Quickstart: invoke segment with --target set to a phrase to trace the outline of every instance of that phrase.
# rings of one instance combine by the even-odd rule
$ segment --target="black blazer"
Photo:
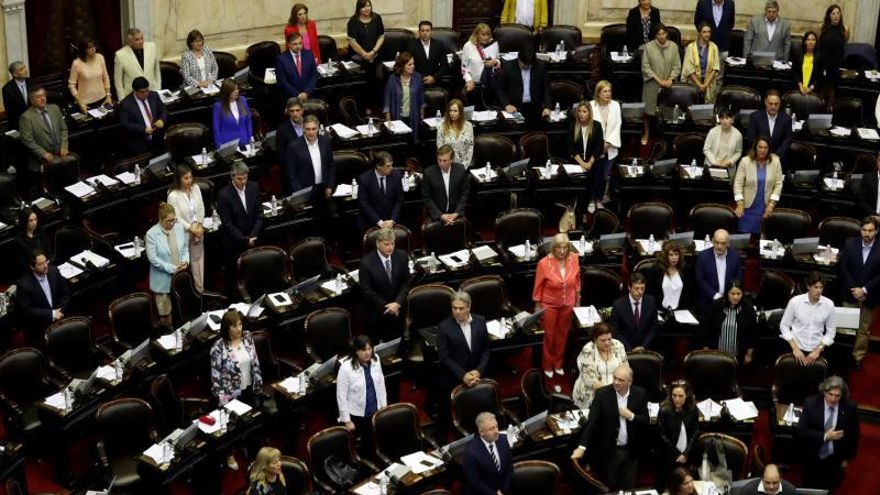
[[[579,155],[584,161],[588,161],[591,156],[597,160],[604,154],[604,137],[603,130],[599,121],[593,119],[591,129],[587,144],[587,150],[584,154],[584,145],[581,132],[575,133],[575,118],[569,126],[566,142],[568,146],[568,154],[573,160],[575,155]]]
[[[770,137],[770,151],[777,154],[784,165],[787,153],[790,147],[793,138],[792,123],[791,117],[785,112],[780,110],[777,115],[772,136],[770,133],[768,117],[765,109],[753,112],[750,116],[749,124],[747,134],[747,148],[750,148],[758,137],[763,135]]]
[[[28,107],[29,103],[19,90],[14,79],[7,82],[2,88],[2,98],[4,107],[6,114],[9,129],[18,129],[18,123],[21,116]],[[24,81],[29,92],[33,85],[29,77]]]
[[[448,51],[446,47],[443,43],[436,40],[431,40],[429,47],[429,56],[426,57],[424,49],[420,40],[417,38],[408,42],[408,51],[413,56],[415,67],[415,71],[424,76],[433,76],[435,81],[446,74],[449,68],[447,55]]]
[[[586,448],[589,461],[602,464],[612,457],[608,455],[614,451],[620,426],[616,392],[612,384],[601,387],[597,390],[590,409],[587,424],[583,429],[578,445]],[[635,414],[634,419],[626,423],[628,443],[626,447],[637,456],[641,454],[640,447],[645,444],[645,438],[650,420],[648,413],[645,391],[637,386],[631,386],[626,408]]]
[[[362,173],[358,179],[358,201],[360,210],[358,222],[361,230],[364,231],[376,225],[381,220],[393,220],[396,224],[399,220],[404,198],[401,172],[395,168],[385,179],[385,193],[381,192],[375,170],[371,168]]]
[[[805,402],[799,422],[797,431],[798,439],[804,449],[804,455],[810,457],[817,457],[823,441],[825,431],[824,424],[824,414],[825,404],[823,395],[819,394],[809,397]],[[852,459],[855,455],[858,446],[860,434],[860,426],[857,409],[857,404],[852,400],[845,397],[840,400],[837,409],[837,418],[835,430],[844,430],[843,438],[833,441],[834,456],[841,459]]]
[[[513,464],[511,450],[505,434],[500,434],[495,443],[496,452],[501,469],[496,467],[487,448],[479,435],[475,434],[473,439],[468,443],[463,460],[464,484],[463,491],[464,495],[495,495],[499,490],[505,494],[510,494],[510,483],[513,470]]]
[[[724,283],[726,287],[718,287],[718,274],[715,262],[714,250],[710,248],[700,252],[696,257],[696,277],[697,285],[696,304],[699,309],[704,309],[711,304],[716,293],[723,292],[733,279],[744,280],[742,263],[738,251],[732,248],[728,248],[726,258],[726,271]]]
[[[864,174],[857,193],[856,198],[860,210],[859,217],[878,214],[877,208],[878,186],[878,176],[880,173],[874,170]]]
[[[137,100],[134,93],[130,93],[119,104],[118,111],[120,123],[125,133],[125,147],[129,155],[135,155],[145,153],[149,148],[148,136],[145,132],[146,126],[140,104]],[[150,140],[158,145],[164,140],[164,131],[168,125],[168,112],[156,91],[150,91],[147,99],[147,103],[154,122],[161,119],[164,124],[163,128],[154,131]]]
[[[810,83],[814,88],[814,94],[820,91],[825,78],[823,71],[824,69],[822,56],[818,52],[814,52],[813,67]],[[792,68],[791,73],[795,86],[795,90],[798,90],[798,83],[803,82],[803,53],[799,50],[791,50],[791,56]],[[805,115],[800,118],[806,118]]]
[[[286,160],[286,154],[289,147],[292,143],[302,136],[297,134],[289,118],[285,118],[283,122],[277,127],[276,134],[276,149],[279,159],[282,164],[285,164]]]
[[[679,271],[683,284],[682,293],[679,302],[679,306],[671,309],[681,309],[693,307],[694,301],[694,295],[695,281],[693,268],[689,265],[683,265]],[[663,298],[662,281],[665,274],[659,263],[646,274],[647,283],[646,286],[646,293],[653,296],[659,307],[662,306]]]
[[[637,49],[643,44],[643,35],[640,10],[638,6],[630,9],[627,16],[626,25],[626,32],[627,46],[630,53],[636,53]],[[659,9],[652,6],[649,14],[651,26],[648,41],[655,39],[657,27],[661,22]]]
[[[284,165],[287,176],[287,182],[291,192],[295,192],[310,186],[315,186],[315,175],[311,157],[309,153],[306,138],[302,137],[293,141],[288,147]],[[317,141],[321,157],[322,183],[325,187],[335,188],[335,167],[330,139],[325,136],[318,136]]]
[[[446,208],[447,196],[440,168],[436,165],[428,167],[424,172],[421,184],[423,202],[431,220],[438,220],[443,213],[456,213],[463,216],[471,184],[470,175],[461,163],[452,163],[450,173],[450,183],[448,208]]]
[[[438,325],[438,345],[439,359],[443,369],[440,379],[441,384],[446,388],[452,388],[461,383],[464,374],[472,370],[478,370],[481,376],[485,374],[489,358],[489,340],[485,317],[472,313],[471,332],[471,348],[468,347],[460,325],[452,316],[446,318]]]
[[[757,330],[757,316],[750,300],[743,299],[740,304],[740,310],[736,317],[737,333],[737,359],[741,362],[747,350],[753,346],[753,340]],[[704,339],[703,346],[714,349],[718,349],[718,341],[721,331],[721,327],[726,317],[724,311],[728,298],[725,296],[713,302],[709,309],[704,326]]]
[[[658,326],[658,306],[653,296],[646,294],[641,298],[640,319],[637,324],[630,304],[629,293],[615,300],[612,307],[611,320],[612,325],[615,330],[615,337],[622,342],[627,351],[640,346],[649,348],[657,332]]]
[[[29,329],[42,331],[53,321],[52,314],[53,309],[59,309],[66,314],[69,305],[70,295],[67,282],[56,267],[50,266],[47,275],[53,302],[51,307],[32,270],[25,274],[18,282],[16,301],[22,317],[20,321]]]
[[[523,90],[523,82],[521,70],[518,60],[503,61],[501,70],[498,76],[492,79],[496,95],[502,108],[509,104],[519,108],[522,104]],[[536,60],[530,70],[530,94],[532,104],[536,107],[549,109],[551,100],[547,70],[544,61]]]
[[[372,313],[382,313],[386,304],[393,302],[404,305],[409,288],[410,277],[407,253],[400,249],[395,249],[391,255],[392,277],[390,281],[377,251],[373,249],[361,258],[359,268],[359,282],[363,296],[363,303],[365,308]]]
[[[668,457],[668,461],[673,462],[681,454],[676,446],[679,436],[682,423],[685,427],[687,445],[684,454],[686,458],[700,433],[699,429],[698,412],[695,406],[691,411],[676,412],[673,406],[663,406],[659,412],[657,420],[659,426],[661,443],[665,450]]]
[[[763,480],[759,477],[751,481],[742,487],[739,491],[735,492],[739,495],[766,495],[766,493],[762,491],[758,491],[759,486]],[[788,481],[783,479],[781,482],[781,490],[777,495],[797,495],[797,488]]]
[[[218,194],[217,207],[222,223],[223,239],[225,249],[229,249],[238,252],[248,248],[248,238],[259,236],[262,226],[259,186],[255,181],[248,181],[245,187],[245,197],[248,209],[245,211],[237,192],[231,183],[222,188]]]
[[[860,236],[855,236],[847,240],[841,252],[838,264],[840,276],[840,288],[843,301],[852,304],[856,302],[849,289],[857,287],[866,287],[867,295],[864,305],[868,307],[875,307],[880,301],[880,257],[880,239],[876,238],[864,264],[862,260],[862,241]]]
[[[712,28],[711,40],[717,45],[719,52],[729,51],[730,42],[730,34],[735,24],[735,4],[733,0],[725,0],[722,9],[722,13],[720,24],[716,25],[714,17],[713,8],[714,0],[698,0],[695,11],[694,20],[694,24],[699,33],[699,25],[703,22],[707,22]]]

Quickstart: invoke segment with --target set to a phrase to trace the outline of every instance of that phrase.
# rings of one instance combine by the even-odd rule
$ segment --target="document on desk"
[[[66,262],[57,267],[60,273],[64,278],[69,280],[82,274],[84,270],[82,270],[68,262]]]
[[[465,266],[469,263],[470,255],[470,251],[466,249],[447,254],[438,256],[439,260],[449,267],[454,269]]]
[[[233,400],[223,406],[226,410],[240,417],[245,415],[250,412],[253,408],[237,399],[233,399]]]
[[[353,490],[356,495],[381,495],[381,491],[380,486],[376,481],[371,479],[369,482],[364,483],[360,486]]]
[[[627,63],[631,61],[633,57],[629,55],[624,56],[622,53],[615,51],[611,51],[611,57],[612,61],[616,63]]]
[[[640,490],[634,491],[635,495],[659,495],[656,489],[646,489],[644,490]]]
[[[270,293],[267,297],[275,307],[285,307],[293,304],[290,295],[285,292],[279,292],[275,293]]]
[[[484,261],[498,256],[498,253],[491,247],[487,245],[483,245],[472,249],[472,254],[476,257],[478,261]]]
[[[524,116],[519,112],[513,112],[501,111],[502,115],[504,119],[511,120],[524,120]]]
[[[774,60],[773,65],[773,69],[778,70],[791,70],[792,66],[791,62],[785,62],[778,60]]]
[[[378,134],[381,132],[381,128],[377,125],[373,125],[372,128],[369,124],[357,125],[356,129],[358,133],[366,137],[370,137]]]
[[[728,407],[727,408],[730,414],[735,420],[740,421],[757,418],[758,416],[758,411],[754,403],[750,401],[745,401],[739,397],[734,399],[725,400],[721,402]]]
[[[859,328],[860,308],[853,308],[836,306],[834,309],[834,321],[838,329],[855,329]]]
[[[60,391],[56,393],[49,396],[44,399],[44,403],[48,406],[63,411],[65,410],[65,403],[63,391]]]
[[[279,382],[279,386],[291,394],[300,394],[304,393],[300,386],[300,381],[298,376],[290,376]]]
[[[207,153],[203,154],[199,153],[190,157],[196,165],[200,165],[202,166],[210,164],[214,161],[212,153]]]
[[[356,269],[349,272],[348,275],[355,283],[359,283],[359,269]]]
[[[163,335],[158,338],[157,342],[164,350],[169,351],[173,351],[182,349],[182,340],[178,341],[176,334],[172,333],[172,334]]]
[[[880,135],[875,129],[867,128],[858,128],[857,131],[861,139],[872,140],[880,140]]]
[[[559,165],[551,164],[549,168],[545,166],[536,167],[532,167],[532,170],[543,180],[549,180],[559,175]]]
[[[111,111],[107,110],[103,105],[96,108],[90,109],[86,113],[93,118],[98,119],[102,118],[108,115]]]
[[[852,130],[848,128],[838,126],[834,126],[829,130],[830,134],[836,137],[847,137],[851,135]]]
[[[111,187],[117,185],[119,181],[104,174],[100,174],[92,177],[87,178],[84,180],[94,187],[99,183],[106,187]]]
[[[588,255],[592,253],[594,249],[594,241],[589,241],[585,240],[572,241],[571,244],[579,256],[583,256]]]
[[[586,173],[580,165],[574,164],[563,164],[562,167],[565,171],[567,175],[571,176],[582,175]]]
[[[474,111],[472,115],[472,120],[476,122],[486,122],[493,121],[497,120],[497,111],[493,110],[487,110],[483,111]]]
[[[203,94],[211,96],[211,95],[215,95],[219,94],[220,90],[221,89],[217,86],[213,84],[210,84],[206,87],[200,88]]]
[[[201,421],[197,422],[199,430],[200,430],[206,434],[212,434],[221,430],[220,417],[220,410],[215,410],[211,412],[210,411],[209,416],[214,419],[214,425],[209,425]]]
[[[686,309],[672,311],[674,318],[678,323],[686,325],[699,325],[699,321],[695,317],[690,311]]]
[[[423,123],[424,123],[431,129],[436,129],[437,126],[442,122],[443,118],[441,117],[429,117],[431,118],[427,118],[423,119]]]
[[[342,61],[341,63],[346,70],[351,70],[359,68],[360,66],[361,65],[356,62],[350,61]]]
[[[728,65],[735,66],[744,66],[747,62],[745,58],[739,57],[728,57],[724,60]]]
[[[422,451],[403,456],[400,458],[403,464],[410,469],[416,474],[420,474],[436,468],[443,465],[443,461]]]
[[[602,321],[596,309],[593,305],[585,307],[575,307],[574,311],[578,322],[581,327],[590,327]]]
[[[336,189],[333,193],[333,197],[348,197],[352,195],[353,191],[351,184],[345,183],[337,184]]]
[[[491,320],[486,322],[487,330],[488,334],[498,339],[503,339],[506,337],[508,330],[507,328],[501,326],[501,321],[497,320]]]
[[[235,310],[244,315],[247,315],[250,308],[250,304],[242,302],[238,302],[229,305],[228,309]]]
[[[637,239],[637,242],[642,249],[645,254],[651,255],[661,250],[662,246],[662,242],[653,241],[653,242],[648,239]]]
[[[83,198],[90,195],[95,194],[95,189],[93,188],[87,183],[83,181],[79,181],[74,184],[65,187],[65,190],[73,195],[78,198]]]
[[[166,449],[164,443],[157,443],[152,445],[142,453],[147,457],[153,460],[158,465],[169,464],[175,457],[173,448]]]
[[[387,69],[392,70],[394,69],[395,61],[386,61],[381,64],[387,68]]]
[[[274,66],[265,69],[264,78],[264,83],[268,85],[277,83],[277,78]]]
[[[89,262],[99,268],[103,268],[110,264],[110,260],[95,253],[89,250],[86,250],[72,257],[71,260],[84,267]]]
[[[344,280],[340,281],[335,278],[333,278],[324,282],[319,285],[324,289],[330,292],[335,295],[338,295],[342,293],[348,288],[348,284]]]
[[[221,319],[226,310],[221,310],[208,311],[208,318],[207,322],[209,329],[213,332],[218,332],[220,328]]]
[[[110,365],[105,365],[103,366],[99,366],[97,370],[97,378],[108,381],[113,381],[118,379],[122,377],[118,377],[114,366]]]
[[[499,56],[502,60],[506,61],[510,61],[517,60],[518,56],[518,52],[506,52],[504,53],[500,53]]]
[[[180,98],[180,91],[170,92],[172,91],[165,89],[157,91],[163,104],[168,104],[174,102]]]
[[[471,174],[477,181],[482,183],[490,181],[498,177],[498,173],[489,166],[487,174],[487,167],[478,167],[476,168],[472,168],[469,170]]]
[[[209,230],[209,231],[215,228],[219,228],[219,227],[221,223],[219,222],[215,226],[214,224],[214,220],[211,216],[206,216],[203,220],[202,222],[204,229]],[[219,216],[218,219],[219,220]]]
[[[722,408],[721,404],[716,402],[711,399],[705,399],[704,401],[697,403],[697,407],[699,411],[706,420],[708,420],[714,417],[720,417]]]
[[[115,176],[117,180],[121,182],[126,185],[130,185],[136,183],[136,176],[131,172],[124,172]]]
[[[339,123],[337,123],[330,126],[331,129],[342,139],[350,139],[358,135],[357,131],[349,127]]]

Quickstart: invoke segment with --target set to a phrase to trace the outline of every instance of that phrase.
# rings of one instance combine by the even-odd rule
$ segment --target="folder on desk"
[[[528,166],[530,160],[528,158],[513,162],[508,166],[502,169],[504,175],[510,179],[515,179],[521,175],[525,171]]]
[[[816,131],[827,130],[832,127],[833,114],[810,114],[807,119],[807,125],[811,131]]]

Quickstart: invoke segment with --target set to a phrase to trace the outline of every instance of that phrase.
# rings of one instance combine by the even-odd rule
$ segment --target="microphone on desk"
[[[401,487],[401,479],[391,473],[390,469],[386,469],[382,474],[387,477],[389,486],[395,490]]]
[[[455,463],[455,460],[449,451],[449,446],[444,444],[438,451],[443,461],[450,464]]]

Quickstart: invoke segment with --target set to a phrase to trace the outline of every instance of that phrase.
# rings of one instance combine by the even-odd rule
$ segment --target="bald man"
[[[797,492],[796,488],[790,482],[781,479],[778,467],[774,464],[767,464],[760,479],[753,480],[737,491],[737,495],[795,495]]]
[[[697,255],[696,262],[697,295],[696,300],[697,308],[702,312],[716,299],[720,299],[733,279],[743,280],[743,268],[739,252],[729,247],[729,233],[723,229],[719,229],[714,232],[712,240],[712,248],[703,250]]]

